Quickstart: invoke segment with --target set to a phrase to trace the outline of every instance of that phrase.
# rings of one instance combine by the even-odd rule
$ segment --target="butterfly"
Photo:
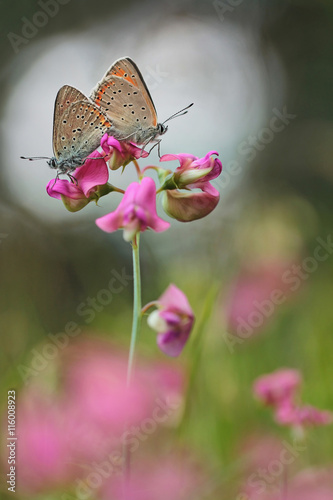
[[[53,148],[54,156],[51,158],[40,157],[32,158],[28,158],[29,160],[38,159],[46,159],[49,166],[54,169],[57,169],[58,174],[70,174],[78,167],[82,166],[89,155],[100,146],[100,141],[103,135],[111,129],[112,124],[100,108],[98,107],[77,89],[68,85],[64,85],[58,92],[55,101],[53,124]]]
[[[49,166],[58,170],[58,174],[69,174],[79,167],[83,165],[89,154],[99,147],[102,136],[106,133],[113,136],[120,141],[130,141],[145,147],[149,142],[154,141],[159,145],[160,140],[155,139],[164,134],[168,128],[165,123],[171,119],[186,113],[193,103],[169,117],[164,123],[158,123],[156,109],[148,89],[138,67],[130,58],[126,57],[115,61],[102,79],[93,90],[89,98],[73,87],[65,84],[56,95],[53,124],[53,148],[54,154],[53,158],[37,157],[30,158],[20,157],[28,160],[41,159],[46,159]]]
[[[128,56],[115,61],[102,79],[93,90],[89,98],[99,107],[112,123],[110,134],[120,141],[124,141],[128,140],[144,147],[150,142],[155,140],[159,136],[165,134],[168,128],[165,124],[170,119],[185,113],[192,104],[168,118],[164,123],[158,123],[157,114],[152,98],[141,73],[136,64]]]

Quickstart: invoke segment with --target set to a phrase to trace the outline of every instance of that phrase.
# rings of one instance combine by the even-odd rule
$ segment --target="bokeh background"
[[[45,186],[54,174],[43,161],[25,162],[19,156],[52,156],[52,119],[55,94],[63,84],[73,85],[87,95],[115,59],[127,55],[136,61],[151,91],[161,122],[191,102],[196,103],[187,115],[172,121],[161,145],[162,154],[186,152],[201,157],[211,150],[218,150],[224,173],[213,183],[220,192],[220,205],[207,218],[186,224],[169,219],[158,206],[159,214],[171,222],[171,228],[163,234],[144,233],[142,241],[143,304],[157,298],[172,281],[186,293],[198,319],[191,340],[179,359],[169,361],[157,350],[154,333],[143,323],[137,349],[138,364],[142,363],[142,380],[150,379],[150,398],[172,396],[178,401],[176,414],[141,443],[135,454],[138,474],[144,484],[153,484],[160,493],[140,494],[142,483],[126,496],[129,500],[160,498],[173,486],[165,498],[198,499],[273,500],[296,480],[307,485],[308,499],[333,499],[333,488],[324,472],[333,466],[333,427],[312,428],[307,435],[306,451],[299,453],[292,464],[264,482],[263,492],[242,493],[250,474],[279,456],[281,443],[292,438],[289,430],[275,424],[271,412],[258,404],[251,391],[254,379],[281,367],[298,368],[304,377],[303,399],[320,408],[333,409],[333,316],[332,181],[333,132],[332,61],[333,4],[330,0],[226,1],[184,0],[157,2],[67,0],[49,2],[21,1],[1,3],[1,118],[0,257],[1,375],[2,411],[5,415],[7,391],[15,388],[22,411],[21,464],[17,471],[17,498],[78,499],[122,498],[116,486],[101,486],[78,494],[77,483],[106,452],[98,438],[85,445],[97,455],[85,456],[82,450],[74,458],[53,445],[74,436],[75,442],[92,432],[90,419],[81,434],[68,427],[68,406],[78,419],[96,404],[111,426],[110,408],[103,406],[108,398],[117,400],[122,387],[111,390],[112,367],[127,356],[131,323],[132,280],[123,281],[121,291],[104,304],[99,300],[113,273],[132,275],[131,249],[119,232],[108,236],[97,229],[93,220],[117,207],[116,195],[101,199],[98,207],[92,204],[79,213],[68,213],[60,202],[47,196]],[[81,332],[69,338],[66,346],[50,349],[48,362],[42,354],[52,337],[75,323]],[[123,174],[113,171],[111,183],[124,187],[133,179],[133,167],[128,166]],[[7,498],[7,452],[4,447],[0,498]],[[79,315],[89,298],[98,300],[94,315]],[[271,293],[280,289],[284,299],[281,304],[272,304]],[[142,165],[159,163],[156,148]],[[328,496],[319,497],[319,485],[326,485]],[[83,392],[80,402],[71,396]]]

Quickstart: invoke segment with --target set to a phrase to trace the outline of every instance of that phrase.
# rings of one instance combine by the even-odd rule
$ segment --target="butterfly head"
[[[159,123],[158,126],[158,134],[161,135],[165,134],[167,132],[168,128],[169,127],[163,124]]]
[[[56,158],[54,157],[50,158],[47,162],[48,166],[53,169],[58,169],[58,162]]]

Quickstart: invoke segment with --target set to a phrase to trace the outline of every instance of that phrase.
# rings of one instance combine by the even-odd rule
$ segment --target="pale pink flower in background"
[[[62,371],[65,387],[65,397],[68,405],[72,412],[73,434],[76,438],[72,440],[73,454],[89,457],[96,455],[100,458],[111,448],[121,449],[126,424],[126,428],[139,425],[146,419],[154,418],[155,411],[161,417],[155,428],[160,428],[166,424],[180,405],[184,387],[182,370],[164,365],[158,366],[147,361],[138,359],[134,370],[131,384],[127,388],[127,353],[111,346],[108,342],[85,340],[66,350]]]
[[[185,345],[188,339],[194,323],[194,315],[187,298],[183,292],[172,283],[156,302],[157,309],[148,316],[148,325],[158,332],[157,343],[160,349],[166,354],[173,357],[179,356]]]
[[[156,188],[153,179],[147,177],[142,179],[141,183],[134,182],[129,185],[120,203],[115,211],[97,219],[96,223],[99,228],[107,232],[113,232],[120,228],[124,229],[123,238],[127,241],[131,241],[138,232],[142,232],[149,228],[157,232],[161,232],[167,230],[170,224],[159,217],[156,212]]]
[[[283,274],[289,266],[285,263],[280,261],[271,261],[264,264],[250,266],[246,269],[241,270],[228,291],[228,296],[225,308],[225,312],[227,327],[227,331],[242,338],[247,339],[263,330],[274,315],[279,307],[289,298],[291,290],[283,280]]]
[[[17,472],[17,486],[21,493],[30,494],[51,490],[64,486],[76,477],[78,470],[71,460],[69,453],[69,442],[70,436],[67,426],[68,413],[55,396],[42,393],[36,389],[21,392],[17,408],[17,426],[16,430],[17,438],[16,444],[17,462],[16,466]]]
[[[107,341],[85,338],[68,345],[54,365],[50,360],[50,372],[54,373],[54,382],[60,387],[58,393],[51,392],[44,387],[43,380],[39,379],[37,387],[32,381],[30,387],[22,389],[17,408],[17,434],[18,486],[22,492],[33,495],[38,492],[49,492],[75,484],[83,484],[91,469],[106,461],[113,475],[122,471],[122,457],[124,443],[136,441],[140,444],[154,439],[151,434],[156,434],[164,428],[173,425],[181,410],[184,390],[184,377],[182,369],[166,363],[155,363],[138,357],[130,387],[126,385],[127,371],[127,353],[113,346]]]
[[[266,435],[264,433],[251,435],[242,441],[240,446],[237,451],[242,463],[242,477],[239,497],[235,496],[237,500],[259,500],[266,499],[269,491],[280,488],[282,476],[271,474],[268,469],[269,464],[282,464],[282,470],[286,471],[286,467],[283,462],[287,459],[288,463],[288,473],[290,472],[291,462],[294,462],[292,454],[285,447],[279,438],[272,435]],[[263,479],[268,477],[268,482]],[[274,473],[276,470],[273,466]]]
[[[101,500],[108,500],[112,499],[123,500],[192,500],[195,498],[201,498],[199,489],[203,487],[203,474],[198,465],[188,458],[170,454],[168,457],[157,457],[141,460],[132,466],[130,479],[124,483],[123,477],[113,478],[106,482],[102,489]]]
[[[333,421],[333,413],[327,410],[321,410],[310,405],[298,406],[289,403],[283,404],[283,403],[277,407],[275,414],[275,419],[278,424],[296,427],[318,426],[331,424]]]
[[[333,467],[328,467],[325,469],[313,468],[305,469],[289,480],[287,484],[282,484],[273,492],[267,491],[253,497],[245,497],[244,500],[333,500]],[[239,500],[243,500],[240,496]]]
[[[279,405],[287,401],[291,401],[295,396],[302,383],[301,375],[299,371],[293,369],[281,368],[270,374],[264,375],[255,380],[253,387],[253,391],[255,396],[266,405],[275,406]]]
[[[326,468],[309,468],[302,471],[295,476],[290,483],[286,497],[284,500],[333,500],[333,467],[331,466]]]

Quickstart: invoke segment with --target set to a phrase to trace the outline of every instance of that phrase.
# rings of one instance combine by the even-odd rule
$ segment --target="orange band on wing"
[[[100,89],[97,94],[95,100],[95,101],[99,106],[101,99],[102,101],[103,95],[104,93],[105,95],[105,90],[109,88],[110,88],[111,85],[115,85],[114,84],[113,82],[106,82]]]
[[[104,115],[100,113],[98,109],[94,108],[92,108],[93,113],[99,117],[102,125],[108,127],[109,129],[112,125],[105,117]]]
[[[135,79],[129,73],[124,70],[120,68],[117,68],[112,70],[112,74],[115,76],[122,78],[128,82],[136,87],[138,87],[138,85]]]

